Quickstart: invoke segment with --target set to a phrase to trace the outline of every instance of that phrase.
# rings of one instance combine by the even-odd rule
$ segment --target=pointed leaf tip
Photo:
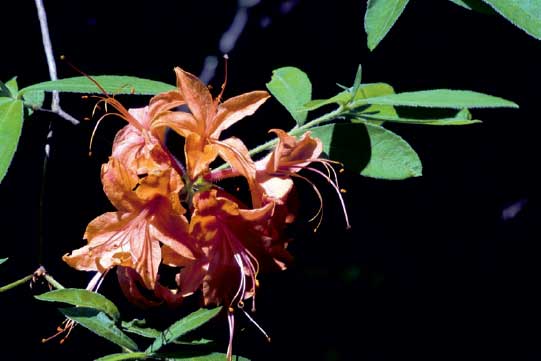
[[[372,52],[390,30],[402,13],[410,0],[368,0],[364,21],[365,30],[367,34],[367,45]]]

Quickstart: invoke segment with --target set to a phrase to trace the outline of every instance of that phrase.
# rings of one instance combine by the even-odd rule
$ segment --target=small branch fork
[[[57,75],[56,62],[55,62],[49,33],[46,12],[42,0],[35,0],[40,26],[42,36],[42,40],[50,76],[51,80],[58,80]],[[51,111],[59,116],[75,125],[81,123],[77,119],[64,111],[60,106],[60,100],[58,91],[53,91],[52,94]]]

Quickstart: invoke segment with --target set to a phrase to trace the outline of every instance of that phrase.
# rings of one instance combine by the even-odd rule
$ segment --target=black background
[[[539,219],[537,106],[539,99],[541,44],[502,18],[467,11],[447,1],[412,1],[393,29],[373,53],[368,51],[363,26],[365,1],[263,1],[251,10],[249,21],[230,57],[226,97],[265,87],[273,69],[288,65],[300,67],[311,77],[315,98],[330,97],[337,89],[334,83],[351,84],[358,64],[363,64],[363,82],[388,82],[399,92],[435,88],[470,89],[503,97],[519,103],[520,110],[475,110],[473,114],[485,123],[466,127],[390,126],[417,150],[424,164],[424,177],[399,182],[374,180],[346,173],[342,178],[352,229],[347,232],[333,192],[326,192],[326,218],[315,236],[300,228],[291,249],[297,261],[286,272],[263,276],[256,317],[273,339],[271,345],[240,315],[235,351],[257,360],[372,360],[418,358],[438,360],[473,359],[540,360],[540,254]],[[62,264],[61,255],[83,244],[81,237],[86,223],[111,207],[100,189],[99,167],[106,159],[115,132],[124,124],[118,120],[108,121],[99,129],[94,157],[86,156],[92,121],[75,126],[46,113],[38,113],[25,121],[21,142],[11,169],[0,187],[1,210],[0,257],[11,257],[0,269],[0,284],[22,277],[42,263],[53,276],[66,285],[83,287],[88,277]],[[63,54],[89,74],[126,74],[174,83],[174,65],[198,74],[207,55],[219,55],[218,42],[236,12],[236,1],[135,1],[46,1],[55,54]],[[69,359],[90,360],[118,349],[79,327],[62,347],[55,341],[42,345],[39,339],[51,335],[62,318],[52,305],[32,300],[33,291],[25,286],[0,295],[1,317],[0,360]],[[3,32],[0,56],[0,80],[18,76],[20,87],[49,79],[33,1],[12,1],[2,16]],[[256,114],[230,129],[253,146],[266,139],[267,128],[290,126],[287,112],[273,99]],[[68,94],[61,101],[67,111],[82,119],[91,113],[93,103]],[[43,151],[50,119],[54,129],[42,211],[40,215]],[[514,219],[502,220],[502,210],[520,200],[527,202]],[[104,292],[122,303],[113,276],[104,286]],[[216,323],[222,352],[226,350],[224,319]],[[60,78],[79,75],[63,62],[58,62]],[[146,97],[121,98],[128,106],[144,106]],[[212,83],[216,89],[222,82],[221,65]],[[312,204],[313,194],[302,192],[304,204]],[[44,237],[44,248],[39,252],[39,233]]]

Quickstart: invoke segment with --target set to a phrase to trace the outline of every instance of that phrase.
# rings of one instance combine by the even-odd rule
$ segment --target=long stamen
[[[271,342],[271,338],[267,333],[246,311],[242,308],[240,308],[241,310],[248,319],[255,325],[266,338],[268,342]]]

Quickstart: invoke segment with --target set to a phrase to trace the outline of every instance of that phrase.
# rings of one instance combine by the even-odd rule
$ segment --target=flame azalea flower
[[[244,176],[251,182],[255,177],[255,166],[248,154],[248,150],[242,142],[237,138],[232,137],[225,140],[219,140],[221,132],[245,117],[251,115],[270,97],[266,91],[254,91],[231,98],[221,103],[221,94],[214,100],[207,87],[195,76],[177,67],[175,70],[177,78],[177,86],[180,93],[191,113],[176,111],[167,112],[157,119],[154,126],[168,126],[186,139],[185,152],[187,167],[187,172],[189,179],[194,180],[207,173],[210,163],[216,159],[218,155]]]
[[[171,169],[164,170],[156,169],[141,180],[136,173],[127,169],[117,158],[110,158],[109,162],[102,167],[102,180],[106,194],[118,211],[105,213],[89,223],[84,236],[89,244],[64,256],[63,260],[73,267],[79,270],[104,272],[115,266],[123,266],[132,268],[139,274],[146,288],[155,289],[158,267],[162,259],[160,243],[177,253],[179,258],[194,259],[192,248],[188,235],[188,223],[183,215],[185,211],[178,200],[178,193],[182,187],[182,183],[178,175],[172,176],[175,172]]]
[[[314,218],[322,216],[323,206],[323,199],[319,190],[309,179],[301,175],[297,174],[300,170],[305,169],[317,174],[322,177],[331,185],[338,195],[343,210],[347,228],[350,227],[346,208],[339,187],[336,173],[332,165],[337,163],[330,160],[320,158],[323,149],[321,141],[317,138],[312,138],[310,131],[305,132],[299,140],[280,129],[269,130],[278,136],[278,142],[274,150],[256,163],[256,181],[257,187],[251,188],[252,198],[261,198],[263,203],[271,201],[276,203],[278,212],[284,214],[283,220],[290,223],[295,215],[282,209],[286,207],[285,202],[293,187],[293,176],[307,181],[311,185],[320,201],[320,208]],[[325,167],[327,174],[316,168],[310,166],[310,163],[319,163]]]

